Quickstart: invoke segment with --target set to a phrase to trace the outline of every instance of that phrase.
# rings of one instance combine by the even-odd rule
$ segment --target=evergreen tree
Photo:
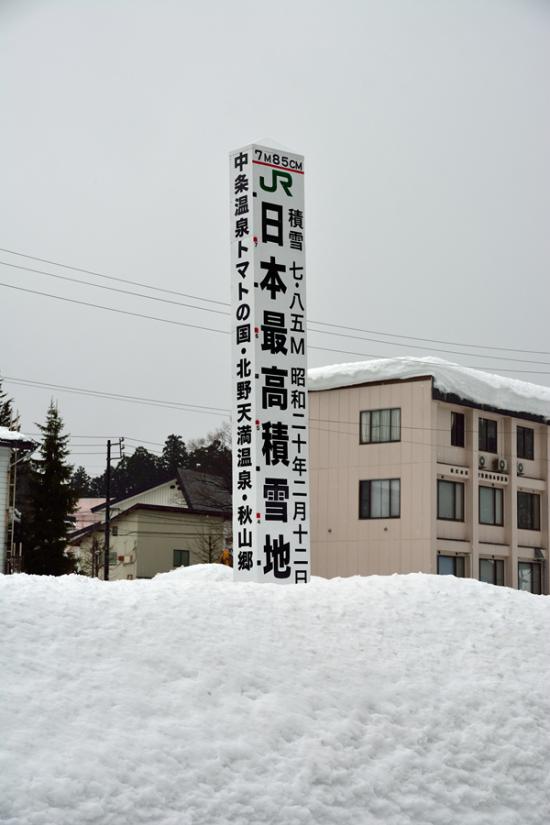
[[[9,429],[15,430],[19,429],[19,417],[13,406],[13,399],[9,397],[3,389],[1,378],[0,380],[0,426],[6,427]]]
[[[219,429],[208,434],[206,438],[200,439],[190,443],[189,458],[189,468],[219,476],[225,479],[227,487],[231,490],[232,478],[232,458],[229,425],[224,424]]]
[[[181,436],[172,434],[166,438],[162,454],[161,460],[164,468],[171,477],[175,477],[177,473],[178,468],[184,468],[188,467],[189,458],[186,446]]]
[[[92,496],[92,480],[82,465],[72,472],[70,483],[78,498]]]
[[[29,484],[30,516],[24,538],[23,561],[25,572],[42,575],[60,575],[72,572],[74,565],[72,559],[65,555],[67,535],[71,528],[70,516],[74,513],[78,496],[71,486],[72,467],[67,463],[69,436],[63,434],[63,421],[53,401],[48,409],[45,425],[38,425],[43,438],[39,450],[40,458],[32,462]]]

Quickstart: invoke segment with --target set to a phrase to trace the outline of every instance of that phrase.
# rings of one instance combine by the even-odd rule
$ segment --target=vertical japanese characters
[[[304,252],[304,157],[282,153],[267,147],[252,145],[230,154],[231,210],[233,446],[233,521],[234,571],[237,579],[286,583],[307,583],[310,574],[309,532],[305,261]]]

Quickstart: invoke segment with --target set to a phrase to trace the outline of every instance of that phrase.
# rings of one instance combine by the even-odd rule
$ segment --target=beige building
[[[123,579],[150,578],[159,573],[167,572],[178,567],[218,560],[231,535],[231,498],[222,479],[216,476],[188,470],[179,470],[177,478],[111,502],[110,555],[109,576],[110,580]],[[103,576],[102,560],[104,544],[104,501],[89,508],[89,500],[84,499],[76,517],[78,528],[70,536],[69,547],[76,557],[80,573]]]
[[[430,359],[397,358],[309,370],[312,573],[325,577],[416,572],[454,574],[540,593],[549,593],[548,571],[550,431],[550,389]]]

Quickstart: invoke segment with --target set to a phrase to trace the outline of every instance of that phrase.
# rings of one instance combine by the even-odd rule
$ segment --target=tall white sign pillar
[[[261,145],[249,145],[230,154],[232,320],[232,347],[233,521],[234,573],[238,580],[292,584],[307,583],[310,575],[309,530],[309,486],[305,252],[304,183],[304,157]]]

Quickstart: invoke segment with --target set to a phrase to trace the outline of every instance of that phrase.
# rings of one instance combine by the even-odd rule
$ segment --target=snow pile
[[[472,581],[421,575],[319,580],[301,588],[235,583],[213,567],[211,579],[203,568],[142,581],[104,582],[83,578],[0,577],[0,685],[0,821],[5,825],[280,825],[540,825],[550,822],[550,650],[550,599]]]
[[[182,566],[168,572],[158,574],[154,577],[156,581],[160,579],[184,579],[185,581],[206,582],[233,581],[233,570],[225,565],[213,563],[215,564],[198,564],[186,567]]]
[[[309,369],[308,374],[308,386],[310,391],[323,390],[385,380],[401,380],[421,376],[433,376],[435,387],[445,393],[453,393],[465,400],[512,412],[525,413],[550,418],[550,388],[531,383],[473,369],[432,357],[417,358],[411,357],[392,358],[348,363]]]

